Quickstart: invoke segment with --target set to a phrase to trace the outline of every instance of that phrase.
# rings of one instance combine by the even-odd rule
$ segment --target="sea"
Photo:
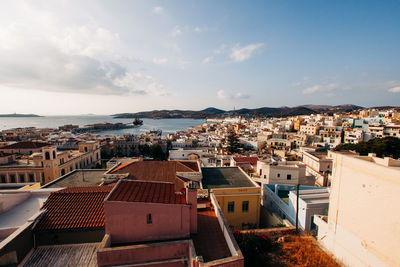
[[[71,124],[82,127],[89,124],[110,122],[108,123],[115,123],[119,122],[126,123],[132,123],[134,119],[114,118],[111,116],[89,115],[84,115],[80,116],[54,116],[32,117],[0,117],[0,130],[23,127],[50,128],[57,128],[60,126]],[[166,135],[180,130],[184,130],[191,126],[199,126],[207,121],[203,119],[149,119],[143,118],[143,125],[134,128],[96,132],[95,134],[106,135],[122,135],[126,133],[137,135],[153,130],[162,130],[162,134]]]

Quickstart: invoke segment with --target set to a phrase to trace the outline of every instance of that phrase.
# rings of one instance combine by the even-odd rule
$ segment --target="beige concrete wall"
[[[242,224],[252,224],[259,225],[260,207],[260,198],[261,192],[260,187],[256,187],[252,188],[237,188],[215,189],[211,189],[215,196],[218,201],[225,218],[226,218],[228,224],[236,229],[242,229]],[[244,201],[248,201],[249,203],[248,211],[242,211],[242,205]],[[228,212],[228,202],[234,202],[234,212]]]
[[[398,205],[398,198],[400,194],[400,169],[381,166],[375,163],[339,153],[332,152],[328,153],[334,160],[334,164],[328,221],[327,228],[323,236],[319,232],[319,240],[337,257],[348,266],[399,266],[400,260],[400,216]]]

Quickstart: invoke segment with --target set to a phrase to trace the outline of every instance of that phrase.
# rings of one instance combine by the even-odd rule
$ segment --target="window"
[[[264,178],[266,178],[266,175],[264,173]]]
[[[24,183],[25,181],[25,179],[24,174],[20,174],[19,177],[19,181],[20,183]]]
[[[53,151],[53,159],[57,158],[56,157],[56,153],[57,152]]]
[[[228,213],[233,213],[234,211],[234,201],[230,202],[228,202]]]
[[[280,173],[278,173],[277,175],[278,179],[280,177]]]
[[[46,160],[50,160],[50,153],[49,152],[45,152],[45,158]]]
[[[29,174],[29,182],[34,182],[34,174]]]
[[[243,201],[242,204],[242,212],[248,212],[249,208],[249,201]]]
[[[15,175],[10,175],[10,182],[12,183],[16,183],[16,180]]]
[[[287,180],[291,180],[292,178],[291,174],[287,174]]]
[[[1,175],[0,178],[1,176],[1,181],[2,183],[6,183],[6,176],[5,175]]]
[[[151,214],[147,214],[147,224],[152,224],[152,215]]]

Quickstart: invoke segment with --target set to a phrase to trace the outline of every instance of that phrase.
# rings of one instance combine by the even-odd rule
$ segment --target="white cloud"
[[[339,88],[341,86],[337,83],[332,83],[328,84],[319,84],[306,88],[301,92],[304,94],[310,94],[318,92],[330,92],[334,90]]]
[[[220,99],[227,99],[228,97],[228,96],[225,92],[224,90],[219,90],[217,93],[217,97]]]
[[[153,58],[153,60],[152,60],[154,64],[163,64],[167,63],[168,59],[166,58]]]
[[[202,60],[202,64],[205,64],[210,63],[213,59],[213,57],[207,57]]]
[[[221,44],[218,49],[214,50],[215,55],[216,54],[220,54],[224,52],[226,50],[227,46],[225,44]]]
[[[397,87],[390,88],[388,91],[392,93],[400,93],[400,86],[395,86]]]
[[[185,70],[188,65],[190,65],[191,62],[189,61],[183,60],[179,60],[177,64],[178,64],[178,66],[181,70]]]
[[[51,28],[45,28],[40,25],[26,23],[24,24],[12,25],[3,29],[0,35],[0,86],[24,89],[71,93],[107,95],[142,94],[165,95],[164,86],[156,82],[154,78],[148,79],[140,76],[128,83],[129,77],[136,75],[120,62],[121,56],[116,53],[120,44],[119,34],[102,27],[97,27],[93,24],[71,26],[64,28],[55,27]],[[51,21],[46,21],[46,24],[51,24]]]
[[[164,13],[164,8],[160,6],[157,6],[153,8],[153,13],[160,15]]]
[[[240,93],[236,93],[233,98],[236,99],[246,99],[250,97],[249,95],[245,94],[238,92]]]
[[[158,96],[163,96],[168,95],[164,85],[157,82],[152,76],[143,74],[139,72],[130,72],[125,75],[120,79],[115,82],[120,86],[124,88],[130,88],[135,91],[139,92],[142,94],[146,94]]]
[[[176,25],[172,31],[171,34],[172,36],[176,37],[182,34],[182,31],[179,25]]]
[[[217,92],[217,98],[224,100],[229,99],[246,99],[250,97],[249,95],[240,92],[233,94],[229,94],[224,91],[225,90],[220,90],[218,91]]]
[[[303,83],[299,82],[294,82],[290,85],[293,87],[297,87],[301,85]]]
[[[250,58],[257,49],[261,48],[264,44],[262,43],[255,43],[257,44],[252,44],[242,47],[238,46],[240,45],[235,45],[231,50],[230,58],[236,62],[242,62]]]

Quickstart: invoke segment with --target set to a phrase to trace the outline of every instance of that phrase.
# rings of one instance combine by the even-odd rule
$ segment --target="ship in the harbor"
[[[143,120],[141,120],[137,117],[136,117],[133,122],[133,125],[138,126],[143,125]]]

